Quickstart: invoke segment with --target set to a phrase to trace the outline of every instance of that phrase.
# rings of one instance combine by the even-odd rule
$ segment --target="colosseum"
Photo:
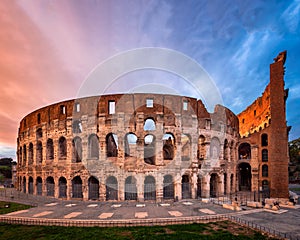
[[[29,114],[21,120],[17,140],[18,148],[17,189],[26,193],[65,199],[74,199],[108,201],[112,200],[116,201],[133,200],[140,201],[153,200],[157,201],[215,197],[242,191],[257,191],[268,190],[271,197],[288,198],[288,154],[287,145],[289,128],[286,124],[285,107],[288,91],[284,89],[284,67],[286,52],[281,52],[270,66],[270,81],[263,94],[242,112],[237,115],[227,108],[220,105],[216,105],[213,113],[209,113],[201,100],[184,96],[140,93],[104,95],[69,100],[44,107]]]

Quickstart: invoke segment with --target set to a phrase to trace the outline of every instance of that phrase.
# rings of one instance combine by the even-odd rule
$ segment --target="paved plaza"
[[[180,217],[201,216],[221,214],[229,214],[234,212],[230,210],[225,209],[218,205],[214,205],[213,203],[204,203],[198,200],[192,200],[190,201],[186,201],[171,203],[155,203],[147,202],[145,203],[129,202],[116,203],[112,202],[97,202],[61,201],[55,201],[33,208],[7,214],[8,216],[29,217],[34,217],[38,218],[40,217],[52,219],[89,219],[93,220],[100,219],[124,219],[159,218]]]
[[[0,216],[0,221],[5,217],[24,219],[33,219],[46,221],[48,220],[53,221],[57,220],[62,221],[98,221],[112,222],[116,221],[130,222],[139,220],[143,221],[152,220],[156,222],[166,219],[170,220],[188,219],[191,223],[193,218],[209,218],[215,216],[235,216],[248,223],[253,223],[260,226],[275,230],[282,233],[286,233],[294,237],[291,239],[300,239],[300,205],[287,208],[282,208],[276,212],[263,209],[255,209],[244,207],[242,211],[234,211],[224,208],[220,205],[209,202],[204,202],[200,200],[192,199],[176,202],[166,202],[162,203],[148,202],[141,203],[132,201],[124,202],[74,201],[64,201],[51,198],[46,198],[47,201],[40,201],[35,207],[25,210],[5,214]]]

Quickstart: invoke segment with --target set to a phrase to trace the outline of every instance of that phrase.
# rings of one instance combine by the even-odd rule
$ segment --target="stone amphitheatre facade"
[[[214,197],[241,191],[257,191],[267,189],[272,197],[288,198],[288,153],[287,148],[288,130],[285,117],[285,103],[288,91],[284,89],[284,65],[286,52],[279,54],[270,67],[270,81],[263,94],[244,111],[237,116],[227,108],[217,104],[212,114],[208,112],[201,100],[184,96],[153,94],[120,94],[97,96],[65,101],[41,108],[25,116],[20,123],[18,138],[18,166],[16,187],[21,191],[31,194],[51,196],[58,198],[109,201],[135,200],[140,201],[152,200],[156,201]]]

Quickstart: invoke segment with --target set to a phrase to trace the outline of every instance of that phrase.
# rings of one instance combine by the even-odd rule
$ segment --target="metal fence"
[[[181,186],[182,188],[182,199],[187,199],[191,198],[191,190],[190,183],[188,182],[183,182]]]
[[[257,202],[261,202],[263,201],[270,196],[269,191],[265,190],[263,191],[251,191],[253,192],[247,191],[238,192],[227,194],[219,194],[215,193],[213,196],[215,197],[210,197],[210,199],[213,203],[218,204],[231,203],[229,202],[238,201],[242,206],[246,206],[248,201],[249,202],[252,201]]]
[[[238,224],[244,226],[269,234],[273,236],[282,238],[286,239],[295,240],[300,240],[300,235],[299,237],[291,233],[284,233],[277,230],[273,228],[265,226],[260,225],[254,222],[248,221],[239,217],[235,216],[228,216],[228,220],[229,220]]]
[[[155,183],[146,183],[144,186],[144,200],[156,200],[156,188]]]
[[[37,195],[26,193],[16,190],[12,188],[10,189],[1,189],[0,192],[0,198],[7,201],[18,202],[26,204],[33,206],[38,206],[39,204],[43,204],[53,202],[53,197]]]
[[[166,183],[168,184],[164,184],[163,191],[163,199],[170,199],[170,200],[174,199],[174,184],[172,183]]]
[[[243,226],[246,226],[259,231],[264,232],[277,237],[293,240],[300,239],[300,237],[292,233],[287,233],[281,232],[273,228],[261,225],[254,222],[245,220],[240,217],[229,214],[220,214],[222,215],[208,216],[195,216],[189,217],[169,218],[161,219],[163,218],[152,219],[136,220],[131,222],[120,220],[101,221],[93,220],[88,220],[66,221],[66,219],[41,219],[23,218],[0,216],[0,221],[11,223],[43,225],[75,226],[101,226],[105,227],[110,226],[130,226],[155,225],[178,224],[185,224],[205,222],[216,221],[229,220]],[[0,189],[0,198],[16,202],[20,202],[34,206],[38,206],[40,204],[50,203],[53,201],[53,197],[40,196],[21,192],[14,189]],[[249,201],[258,200],[257,194],[251,193],[244,194],[244,193],[231,194],[216,198],[219,203],[229,201],[236,198],[243,199],[244,202]],[[136,192],[128,192],[131,196],[127,198],[132,199],[136,197]],[[132,186],[132,190],[137,189]],[[61,204],[65,200],[60,200]],[[264,198],[267,195],[263,195]]]
[[[137,189],[136,184],[126,183],[125,184],[125,200],[137,200]]]

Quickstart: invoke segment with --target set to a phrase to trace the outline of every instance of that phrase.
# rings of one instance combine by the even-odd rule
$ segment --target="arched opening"
[[[33,144],[31,143],[29,144],[28,155],[28,160],[29,164],[32,164],[33,163],[34,155],[33,150],[34,152],[33,148]]]
[[[67,182],[66,178],[62,177],[60,177],[59,180],[59,198],[66,198],[67,196]]]
[[[23,165],[26,166],[27,154],[26,146],[24,143],[23,148]]]
[[[125,135],[124,144],[125,157],[136,156],[136,149],[137,137],[136,135],[132,133],[129,133]]]
[[[224,173],[224,193],[226,196],[227,192],[227,173]]]
[[[22,191],[22,177],[19,177],[18,180],[18,190],[21,191]]]
[[[173,177],[170,175],[166,175],[164,176],[163,185],[163,199],[174,199],[174,188]]]
[[[126,178],[125,183],[125,200],[137,200],[137,192],[136,179],[134,177],[130,176]]]
[[[268,150],[267,149],[263,149],[262,152],[262,162],[268,162]]]
[[[107,178],[106,183],[106,199],[107,201],[112,200],[118,200],[118,183],[117,179],[113,176],[111,176]]]
[[[26,178],[24,175],[23,180],[23,192],[26,193]]]
[[[262,183],[262,187],[263,191],[268,191],[269,189],[269,184],[268,180],[263,180]]]
[[[223,152],[223,156],[224,160],[229,160],[229,146],[227,138],[226,140],[225,138]]]
[[[18,160],[19,166],[22,166],[22,159],[23,161],[22,156],[23,150],[22,152],[22,148],[21,146],[18,152]]]
[[[98,136],[95,134],[91,134],[88,139],[88,155],[90,159],[98,159],[99,157],[99,145]]]
[[[264,146],[262,147],[267,146],[268,146],[268,135],[266,134],[262,134],[261,137],[261,146]]]
[[[46,186],[47,196],[54,196],[55,186],[54,180],[53,177],[47,177],[46,182]]]
[[[36,182],[37,191],[37,195],[42,195],[42,178],[41,177],[37,177]]]
[[[72,198],[81,198],[83,197],[82,188],[82,181],[80,177],[81,176],[77,176],[72,179]]]
[[[163,140],[163,159],[166,160],[173,160],[174,156],[175,140],[173,135],[169,133],[165,134],[164,133]]]
[[[214,137],[211,139],[210,146],[210,157],[213,159],[219,159],[220,153],[220,142],[218,138]]]
[[[211,174],[210,181],[210,197],[217,197],[218,191],[218,175],[216,173],[212,173],[214,174]]]
[[[245,159],[250,160],[251,158],[251,147],[249,143],[244,143],[240,144],[240,145],[238,149],[239,159]]]
[[[229,147],[229,159],[227,160],[231,161],[234,161],[235,157],[235,142],[233,141],[231,141]]]
[[[197,178],[197,191],[196,196],[197,198],[201,198],[202,196],[202,189],[201,182],[202,184],[201,179],[199,175]]]
[[[156,127],[155,122],[153,119],[149,118],[145,120],[144,127],[144,131],[155,131]]]
[[[118,138],[116,134],[110,133],[106,136],[106,153],[107,157],[117,157],[118,155]]]
[[[47,142],[47,146],[46,159],[51,160],[55,159],[54,158],[54,152],[53,141],[52,139],[48,139]]]
[[[95,200],[99,199],[99,183],[98,179],[94,178],[96,177],[91,176],[88,180],[88,199],[91,200]]]
[[[36,132],[36,138],[38,139],[42,138],[43,135],[42,128],[38,128]]]
[[[232,193],[234,189],[234,176],[235,175],[231,174],[230,179],[230,192]]]
[[[156,157],[155,153],[156,145],[156,141],[155,136],[148,134],[150,135],[146,135],[144,139],[144,162],[148,164],[154,165],[155,163],[155,159]]]
[[[37,142],[36,155],[36,163],[38,164],[42,163],[43,153],[42,153],[43,151],[42,142],[40,141]]]
[[[202,135],[200,135],[198,140],[198,144],[197,157],[199,160],[203,160],[204,159],[206,155],[205,142],[205,137]]]
[[[73,162],[81,162],[82,160],[82,142],[80,137],[75,137],[72,141],[72,156]]]
[[[268,177],[268,165],[264,164],[262,167],[262,177]]]
[[[251,167],[249,163],[242,163],[238,165],[238,168],[239,188],[240,191],[251,191],[251,176],[252,178],[251,171]]]
[[[72,129],[73,133],[76,133],[77,134],[82,132],[82,125],[80,120],[73,120]]]
[[[144,200],[155,200],[156,198],[156,189],[155,178],[152,176],[146,176],[145,180],[144,181]]]
[[[61,160],[65,160],[67,156],[67,142],[65,137],[60,137],[59,140],[59,159]]]
[[[190,136],[185,134],[182,134],[181,137],[181,160],[184,161],[188,161],[190,160],[191,152],[191,145]]]
[[[33,189],[34,191],[33,186],[33,179],[30,175],[28,182],[28,192],[29,194],[33,194]]]
[[[189,180],[189,176],[187,175],[183,175],[182,178],[182,199],[186,199],[191,198],[190,184]]]
[[[19,177],[19,183],[18,181],[19,185],[19,189],[17,190],[22,191],[22,177]]]

